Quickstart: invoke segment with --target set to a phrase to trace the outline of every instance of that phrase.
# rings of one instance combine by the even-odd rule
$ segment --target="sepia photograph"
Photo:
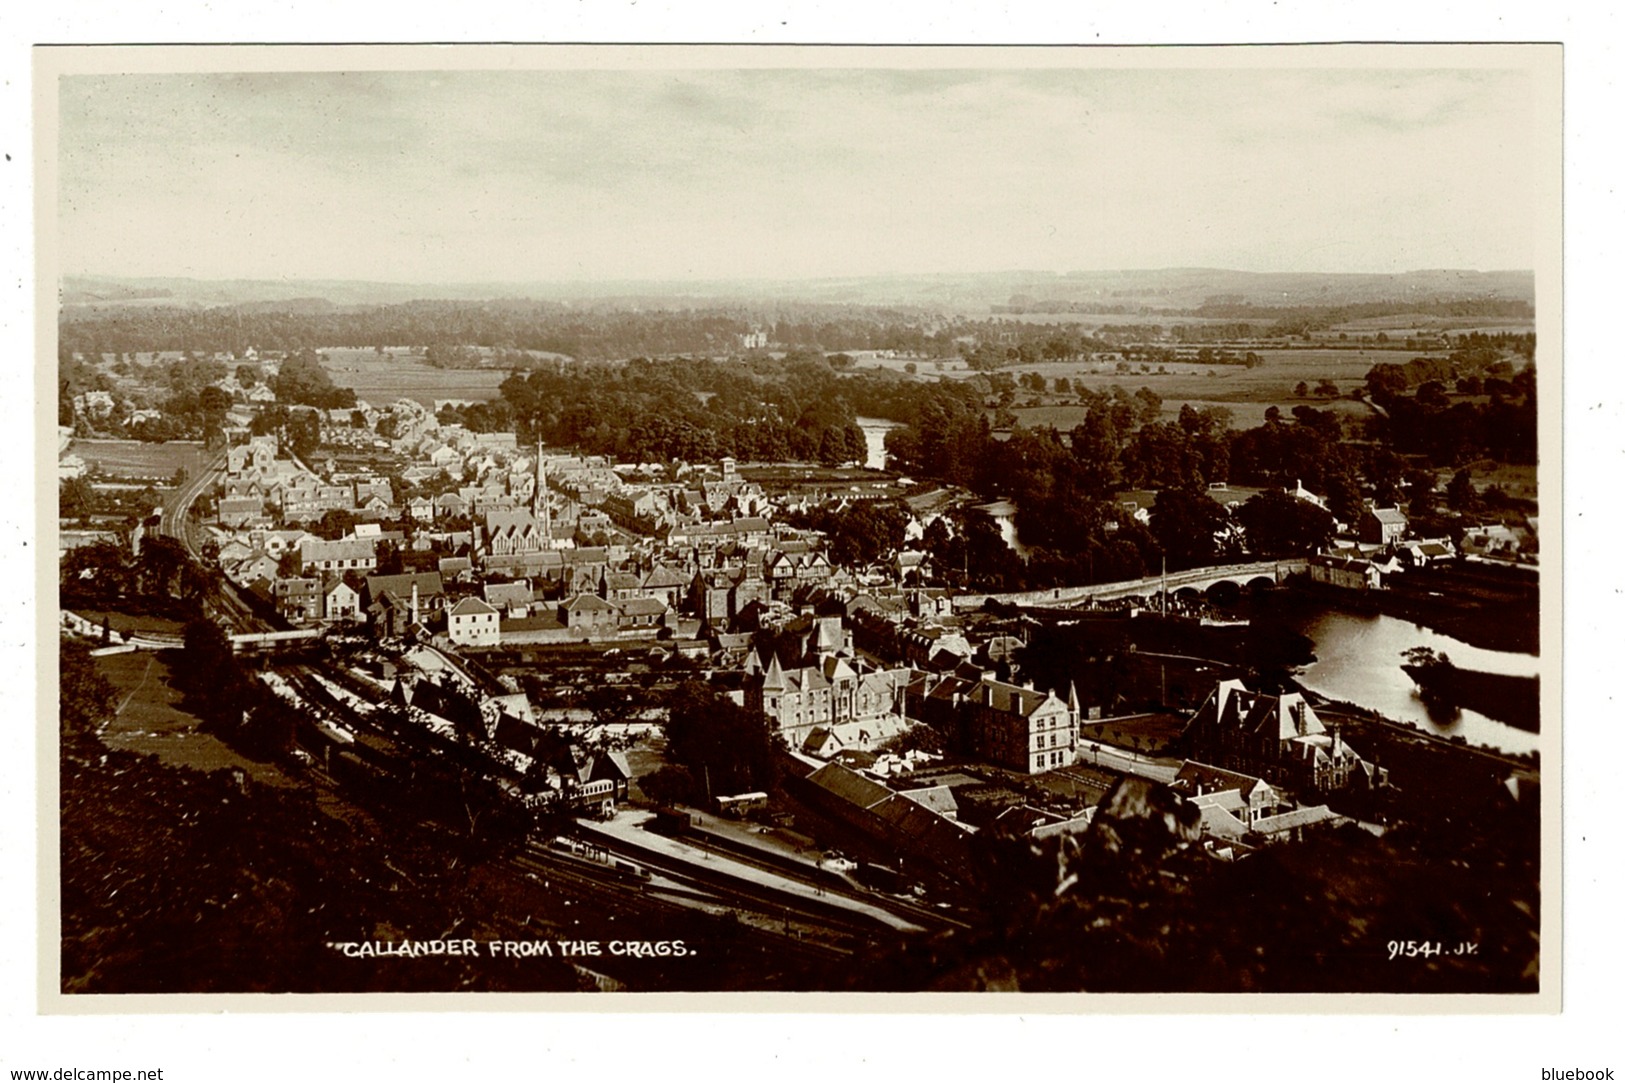
[[[1081,1010],[1131,994],[1171,1011],[1304,1009],[1554,1013],[1562,986],[1562,46],[1345,44],[1226,47],[312,46],[35,47],[41,592],[56,633],[37,645],[58,709],[40,717],[41,996],[51,1012],[237,1003],[242,994],[530,994],[593,1012],[678,994],[784,995],[778,1010],[896,1011],[900,994],[968,994],[954,1010]]]

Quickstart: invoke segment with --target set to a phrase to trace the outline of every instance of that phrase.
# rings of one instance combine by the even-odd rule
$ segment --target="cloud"
[[[843,274],[901,270],[1207,265],[1357,269],[1408,254],[1426,265],[1528,266],[1528,231],[1504,227],[1533,213],[1528,82],[1518,72],[1259,68],[1055,69],[888,69],[594,70],[227,74],[71,77],[62,80],[61,221],[65,266],[72,271],[211,274],[389,278]]]

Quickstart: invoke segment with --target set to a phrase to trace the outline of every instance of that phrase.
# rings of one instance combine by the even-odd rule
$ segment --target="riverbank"
[[[1520,568],[1503,568],[1459,562],[1408,571],[1385,579],[1383,590],[1356,591],[1298,579],[1290,581],[1290,594],[1324,606],[1357,613],[1376,613],[1406,620],[1486,650],[1538,655],[1540,643],[1540,592],[1538,572]]]
[[[1416,682],[1425,703],[1450,710],[1469,709],[1530,733],[1540,733],[1540,697],[1538,677],[1523,677],[1459,668],[1446,662],[1422,665],[1407,664],[1400,667]]]
[[[1411,724],[1394,720],[1352,704],[1310,696],[1322,723],[1340,730],[1344,739],[1362,755],[1391,770],[1391,782],[1422,798],[1434,793],[1436,785],[1497,789],[1513,772],[1539,772],[1539,753],[1513,754],[1436,735]]]

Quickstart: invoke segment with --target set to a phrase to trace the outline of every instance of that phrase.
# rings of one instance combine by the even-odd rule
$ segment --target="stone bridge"
[[[1178,572],[1126,581],[1014,593],[957,596],[952,599],[956,613],[977,609],[990,600],[1014,606],[1044,606],[1053,607],[1113,600],[1136,596],[1151,597],[1165,588],[1173,593],[1185,589],[1204,592],[1221,583],[1230,583],[1244,591],[1254,586],[1279,584],[1289,575],[1301,573],[1307,569],[1307,560],[1295,559],[1194,568]]]

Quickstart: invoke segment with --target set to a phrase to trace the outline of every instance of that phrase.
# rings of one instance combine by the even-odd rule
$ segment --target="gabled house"
[[[1351,590],[1376,590],[1382,587],[1382,574],[1379,568],[1370,561],[1351,556],[1333,555],[1319,555],[1308,559],[1308,571],[1312,581]]]
[[[496,608],[477,598],[465,596],[447,611],[447,633],[452,642],[462,646],[483,647],[494,647],[500,644],[499,612]]]
[[[364,601],[371,607],[384,593],[390,593],[403,600],[412,600],[416,613],[413,619],[428,622],[445,608],[446,600],[443,582],[438,572],[411,572],[399,574],[367,576],[365,580]]]
[[[331,541],[315,538],[310,538],[301,542],[299,550],[302,568],[307,572],[311,570],[342,572],[347,571],[368,571],[376,567],[376,539],[345,539]]]
[[[1376,788],[1386,784],[1386,771],[1365,761],[1334,732],[1330,733],[1300,692],[1274,696],[1251,692],[1240,680],[1222,681],[1186,725],[1186,738],[1195,758],[1223,769],[1250,774],[1287,788],[1312,793],[1331,792],[1349,787]]]
[[[635,593],[637,597],[658,600],[665,606],[674,608],[678,606],[688,583],[687,576],[672,567],[658,566],[647,574],[637,586]]]
[[[232,578],[237,582],[247,584],[257,579],[275,580],[278,573],[278,561],[262,551],[256,551],[238,563],[232,574]]]
[[[322,615],[322,594],[320,580],[315,578],[294,577],[274,580],[273,595],[277,613],[286,619],[299,621],[320,619]]]
[[[1065,701],[1052,692],[983,677],[959,701],[962,739],[971,753],[989,762],[1015,770],[1036,773],[1075,763],[1080,742],[1080,710],[1074,689]]]
[[[1403,540],[1408,528],[1408,521],[1404,513],[1397,508],[1367,508],[1361,514],[1358,526],[1358,538],[1364,544],[1391,545]]]
[[[1274,813],[1284,802],[1280,794],[1267,782],[1259,778],[1189,760],[1183,764],[1171,785],[1174,790],[1189,799],[1223,808],[1236,816],[1244,824],[1251,824]]]
[[[323,600],[323,619],[332,622],[354,622],[361,618],[361,594],[342,577],[333,576],[328,579],[325,585]]]
[[[560,606],[560,620],[567,628],[591,631],[613,629],[618,625],[620,612],[615,605],[591,593],[583,593],[571,597]]]

